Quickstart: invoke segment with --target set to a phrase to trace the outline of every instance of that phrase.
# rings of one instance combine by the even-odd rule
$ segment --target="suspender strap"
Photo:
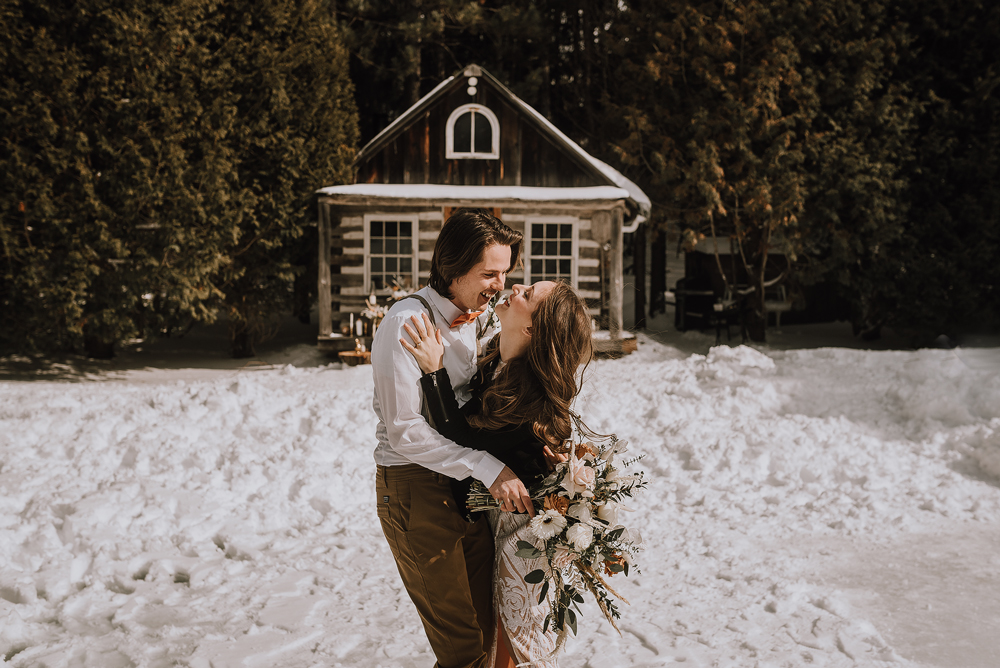
[[[433,326],[437,327],[436,323],[436,319],[434,313],[426,299],[419,295],[415,294],[411,294],[401,299],[413,298],[419,300],[423,306],[427,309],[431,322]]]
[[[426,299],[419,295],[415,294],[411,294],[401,299],[413,298],[419,300],[423,306],[427,309],[431,322],[434,327],[437,327],[436,320],[434,313]],[[477,332],[476,336],[477,346],[477,357],[481,356],[481,339],[484,334],[485,327],[480,318],[476,318],[476,324]]]

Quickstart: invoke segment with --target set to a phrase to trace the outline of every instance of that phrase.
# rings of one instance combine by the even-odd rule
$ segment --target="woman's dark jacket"
[[[443,368],[421,376],[421,383],[433,425],[439,433],[461,445],[473,449],[488,452],[509,467],[528,488],[546,476],[548,466],[543,454],[544,443],[536,436],[530,423],[493,430],[474,428],[467,423],[467,415],[477,414],[481,406],[480,396],[492,380],[494,368],[481,368],[471,383],[473,397],[463,409],[459,408],[447,371]],[[471,477],[464,480],[452,480],[452,489],[461,512],[465,512],[467,495],[473,481]]]

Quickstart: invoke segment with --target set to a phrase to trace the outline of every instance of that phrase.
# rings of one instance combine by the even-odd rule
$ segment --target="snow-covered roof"
[[[637,205],[640,215],[648,217],[651,210],[651,201],[640,187],[621,173],[606,163],[588,155],[591,162],[596,166],[617,185],[629,192],[631,198]]]
[[[323,188],[317,191],[318,195],[349,197],[371,197],[405,199],[496,202],[509,200],[537,202],[554,201],[612,201],[630,198],[630,194],[626,189],[614,186],[560,187],[494,186],[480,186],[429,184],[350,184]]]
[[[640,216],[648,217],[651,209],[651,201],[638,185],[631,181],[620,172],[606,163],[592,156],[579,145],[560,130],[544,116],[522,100],[488,72],[480,66],[471,65],[462,72],[471,69],[479,69],[479,78],[487,78],[509,102],[544,129],[554,140],[594,169],[601,176],[608,180],[609,184],[625,190],[628,195],[624,198],[633,202]],[[458,75],[453,75],[443,81],[385,128],[360,150],[355,162],[359,161],[368,153],[375,150],[399,128],[429,105],[454,81]],[[535,190],[567,190],[564,188],[555,188],[543,189],[539,188]]]

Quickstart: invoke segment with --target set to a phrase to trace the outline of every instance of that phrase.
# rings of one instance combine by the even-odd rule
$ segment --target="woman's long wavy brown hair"
[[[571,435],[570,404],[579,391],[579,366],[588,364],[593,354],[591,320],[584,303],[571,287],[564,283],[557,283],[543,302],[538,305],[532,315],[532,333],[526,354],[509,361],[500,371],[492,385],[482,394],[482,410],[468,420],[472,426],[485,429],[497,429],[531,423],[537,437],[555,450],[560,448]],[[493,346],[480,363],[487,366],[499,353],[499,346]]]

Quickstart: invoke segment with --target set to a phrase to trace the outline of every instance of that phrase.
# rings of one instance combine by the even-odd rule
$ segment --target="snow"
[[[620,636],[588,605],[562,664],[568,666],[1000,666],[1000,555],[1000,382],[998,348],[867,352],[843,347],[709,346],[715,338],[689,332],[665,343],[640,333],[638,353],[591,363],[577,407],[592,428],[627,438],[651,481],[629,518],[647,540],[638,572],[610,583],[626,598]],[[310,345],[279,348],[251,365],[188,349],[178,361],[154,346],[128,351],[116,363],[0,359],[0,547],[0,653],[11,666],[274,666],[417,667],[434,663],[416,615],[402,588],[372,507],[374,427],[371,368],[328,363]]]
[[[629,192],[622,188],[610,186],[560,187],[498,186],[443,185],[439,184],[386,184],[366,183],[326,187],[317,191],[318,195],[335,196],[350,196],[452,201],[509,201],[537,202],[560,201],[612,201],[629,198]]]

